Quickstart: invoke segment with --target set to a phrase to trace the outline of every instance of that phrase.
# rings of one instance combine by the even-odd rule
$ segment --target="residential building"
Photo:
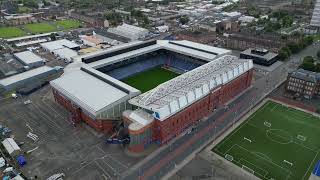
[[[289,74],[286,85],[286,90],[290,92],[292,92],[296,94],[296,96],[302,96],[309,99],[313,97],[318,96],[320,95],[320,73],[317,73],[301,69],[299,69]]]

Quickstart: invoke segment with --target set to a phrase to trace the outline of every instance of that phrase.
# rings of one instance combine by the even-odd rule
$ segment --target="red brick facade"
[[[158,139],[161,143],[165,143],[177,135],[181,133],[184,129],[188,127],[192,124],[208,115],[216,108],[226,103],[231,100],[251,85],[251,82],[253,73],[252,69],[246,73],[226,84],[214,90],[210,94],[183,110],[163,121],[156,120],[154,130],[154,139]]]
[[[53,89],[53,94],[56,102],[57,102],[68,110],[71,114],[71,118],[74,123],[80,123],[81,121],[86,123],[87,124],[91,127],[98,131],[107,133],[111,133],[112,131],[114,121],[110,120],[94,119],[90,117],[81,110],[81,108],[74,104],[69,100],[59,93],[57,90]]]
[[[228,83],[224,85],[218,87],[209,94],[183,110],[168,118],[163,121],[156,120],[147,127],[140,130],[134,131],[130,131],[128,134],[138,136],[140,139],[141,144],[139,143],[130,144],[129,147],[130,151],[135,152],[140,152],[144,150],[147,144],[150,144],[146,141],[157,141],[161,144],[168,142],[169,140],[178,135],[187,128],[199,120],[207,116],[211,113],[217,108],[225,104],[234,98],[250,86],[253,74],[253,69]],[[111,133],[113,126],[113,120],[107,120],[93,119],[87,115],[78,107],[53,88],[53,94],[56,101],[70,111],[72,115],[72,119],[74,123],[84,122],[98,131],[109,133]],[[124,122],[126,129],[131,122],[124,117]],[[151,131],[149,139],[146,133],[147,131]]]

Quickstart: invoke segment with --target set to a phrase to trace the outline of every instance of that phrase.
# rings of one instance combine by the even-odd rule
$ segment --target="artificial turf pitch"
[[[308,179],[317,161],[320,160],[319,152],[320,148],[320,142],[318,138],[320,137],[320,118],[313,116],[310,114],[269,101],[254,113],[244,122],[215,147],[213,151],[245,170],[251,173],[262,179],[287,180],[304,180]]]
[[[165,82],[178,76],[179,74],[176,73],[168,70],[161,67],[155,67],[157,68],[153,68],[134,75],[122,80],[125,83],[139,90],[143,93],[154,88],[160,84]]]
[[[54,26],[48,23],[34,23],[32,24],[27,24],[23,27],[26,29],[31,32],[35,34],[42,33],[46,33],[50,32],[57,31],[57,27]]]
[[[20,29],[15,27],[0,27],[0,38],[10,38],[22,36],[27,34],[26,33]]]

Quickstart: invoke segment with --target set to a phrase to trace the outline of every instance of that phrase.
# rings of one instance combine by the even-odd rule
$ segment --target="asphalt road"
[[[252,87],[229,104],[227,108],[225,107],[219,109],[215,112],[205,121],[200,121],[197,125],[197,130],[183,136],[178,137],[168,144],[163,146],[160,150],[156,151],[135,166],[128,170],[121,178],[125,180],[140,179],[160,179],[175,168],[177,164],[181,163],[186,158],[196,150],[202,146],[207,144],[220,135],[237,121],[251,109],[262,100],[284,80],[286,79],[287,73],[297,68],[298,64],[302,61],[303,57],[309,55],[314,55],[319,48],[319,45],[311,45],[298,54],[292,56],[289,61],[283,64],[273,71],[253,82]]]

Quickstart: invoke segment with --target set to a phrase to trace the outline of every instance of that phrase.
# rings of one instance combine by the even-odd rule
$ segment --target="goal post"
[[[241,168],[243,169],[243,170],[252,174],[256,173],[255,172],[254,170],[244,165],[243,164]]]
[[[297,137],[298,140],[302,141],[306,141],[307,139],[305,136],[298,134]]]
[[[226,154],[225,156],[225,160],[226,159],[231,162],[232,162],[234,158],[232,158],[234,157],[228,154]]]
[[[265,121],[264,124],[265,126],[270,128],[272,124],[269,122]]]

